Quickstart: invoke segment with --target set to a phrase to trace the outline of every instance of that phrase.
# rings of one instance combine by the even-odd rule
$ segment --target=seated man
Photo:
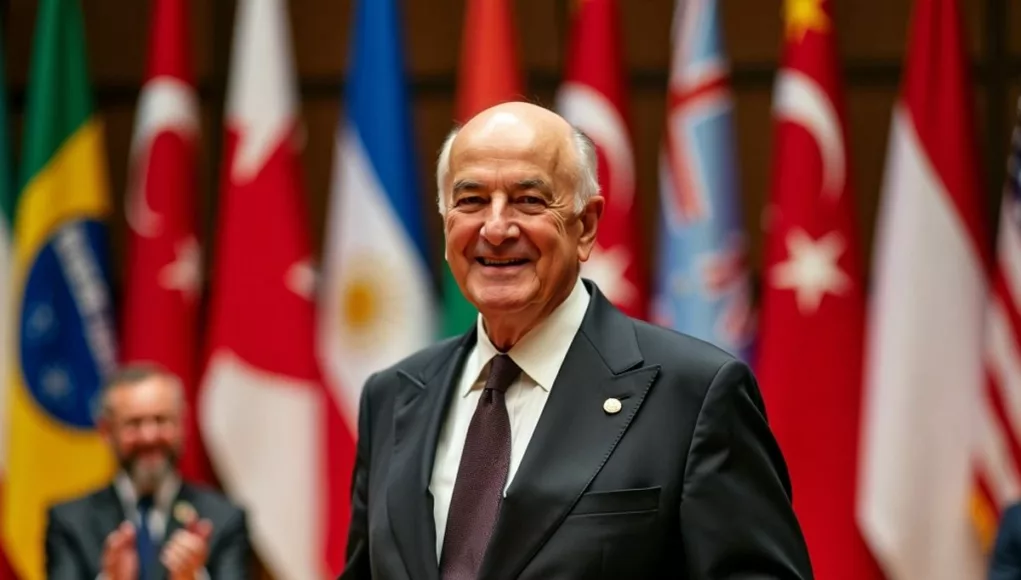
[[[1021,504],[1016,504],[1006,509],[1002,515],[989,570],[989,580],[1021,580]]]
[[[110,580],[149,578],[190,579],[197,578],[246,578],[250,552],[245,513],[220,494],[182,482],[176,466],[182,447],[182,419],[185,408],[183,388],[175,376],[154,367],[137,365],[123,368],[104,389],[99,429],[115,454],[121,468],[110,485],[88,495],[54,507],[49,511],[45,545],[47,577],[52,580],[80,580],[100,577]]]

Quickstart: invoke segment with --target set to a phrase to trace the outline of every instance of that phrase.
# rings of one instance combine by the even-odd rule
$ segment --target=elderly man
[[[344,578],[400,580],[682,578],[695,579],[812,578],[806,547],[792,508],[785,462],[769,430],[757,386],[747,366],[704,342],[628,318],[610,304],[595,285],[579,277],[581,264],[590,256],[604,202],[599,195],[592,143],[553,112],[524,103],[506,103],[482,112],[450,136],[439,159],[438,178],[448,263],[463,293],[479,310],[477,325],[462,336],[434,345],[371,377],[364,386],[359,415],[359,437],[353,487],[353,511]]]
[[[173,375],[147,364],[125,367],[112,378],[102,394],[102,412],[98,426],[122,467],[112,484],[96,492],[50,509],[46,537],[46,567],[49,580],[78,580],[98,578],[125,580],[166,578],[176,580],[247,578],[250,553],[245,513],[218,493],[182,482],[175,466],[182,448],[182,419],[184,404],[182,385]]]

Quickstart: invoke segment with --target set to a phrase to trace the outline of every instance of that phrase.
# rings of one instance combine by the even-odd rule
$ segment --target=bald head
[[[495,151],[529,151],[545,157],[560,172],[564,172],[573,186],[575,212],[581,211],[587,201],[599,193],[596,153],[592,142],[563,118],[548,109],[525,102],[509,102],[499,104],[483,111],[471,119],[463,126],[452,130],[442,147],[437,166],[438,208],[441,214],[446,214],[452,187],[449,178],[452,157],[483,156]]]

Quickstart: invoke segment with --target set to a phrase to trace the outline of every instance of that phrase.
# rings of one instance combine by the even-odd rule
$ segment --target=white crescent
[[[845,184],[846,168],[846,156],[839,121],[831,100],[815,81],[802,73],[792,70],[783,70],[780,74],[775,95],[775,117],[803,126],[816,141],[821,153],[823,164],[823,178],[822,191],[824,195],[836,198],[840,196]]]
[[[191,86],[178,79],[167,77],[158,77],[145,85],[140,93],[136,126],[133,133],[130,155],[130,171],[126,200],[126,216],[129,227],[139,235],[151,239],[161,234],[162,216],[152,210],[147,201],[145,189],[145,180],[149,154],[152,142],[157,135],[163,132],[175,132],[186,138],[196,138],[199,132],[198,107],[197,99]]]
[[[603,152],[609,167],[609,176],[612,195],[607,202],[622,211],[627,211],[633,202],[635,182],[634,155],[626,124],[619,111],[605,96],[587,85],[573,82],[568,82],[563,85],[558,93],[556,107],[562,116],[586,134]]]

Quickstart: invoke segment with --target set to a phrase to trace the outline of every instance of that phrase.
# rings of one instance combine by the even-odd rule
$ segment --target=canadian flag
[[[986,577],[978,537],[968,512],[973,490],[977,421],[985,382],[983,352],[991,250],[983,217],[978,159],[972,115],[973,103],[957,0],[918,0],[915,5],[901,93],[893,114],[875,244],[874,287],[868,318],[863,442],[858,517],[867,540],[891,580],[956,580]]]
[[[125,362],[146,361],[157,362],[182,379],[190,407],[194,410],[199,356],[197,320],[201,281],[201,255],[196,226],[197,175],[196,161],[199,118],[188,44],[187,4],[185,0],[157,0],[152,4],[149,63],[140,98],[131,149],[126,210],[129,237],[122,335],[122,357]],[[210,476],[194,413],[187,413],[185,446],[181,467],[185,479],[209,482]]]
[[[812,0],[788,5],[784,18],[786,37],[783,64],[778,75],[773,105],[775,166],[770,203],[757,370],[770,422],[786,459],[792,482],[794,506],[802,527],[817,577],[826,579],[868,580],[882,577],[864,542],[855,519],[865,300],[854,214],[854,197],[844,124],[844,108],[833,25],[833,1]]]
[[[224,487],[249,510],[254,547],[276,577],[304,580],[337,573],[327,565],[345,543],[339,529],[348,526],[348,485],[354,446],[336,405],[321,380],[315,353],[315,282],[296,134],[298,110],[285,0],[242,0],[238,6],[227,98],[225,162],[211,297],[207,364],[200,397],[200,422],[210,455]]]
[[[570,122],[582,130],[595,143],[599,160],[599,181],[606,203],[594,251],[583,267],[582,274],[592,279],[613,303],[632,316],[645,319],[648,299],[638,228],[639,207],[636,201],[635,167],[634,154],[626,113],[627,109],[626,85],[623,72],[617,4],[616,0],[590,0],[577,3],[572,40],[565,81],[557,95],[556,108]]]

